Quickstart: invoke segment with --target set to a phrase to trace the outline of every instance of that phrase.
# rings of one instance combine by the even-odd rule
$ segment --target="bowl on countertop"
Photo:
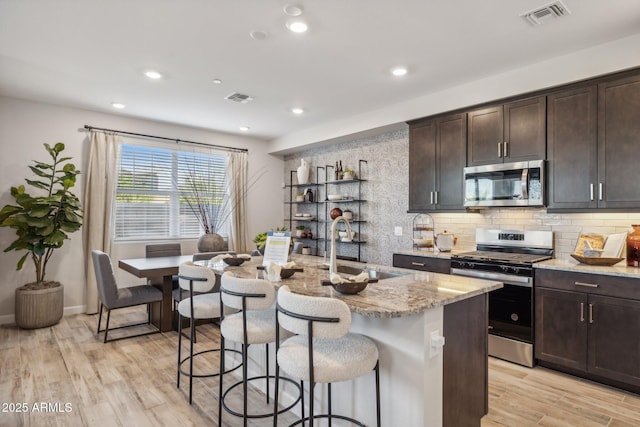
[[[230,266],[239,266],[245,262],[246,258],[242,257],[226,257],[222,259],[224,263],[225,263]]]
[[[357,294],[366,288],[368,284],[368,280],[361,282],[353,282],[345,281],[341,283],[336,283],[338,284],[331,283],[331,286],[338,292],[342,294],[352,295]]]

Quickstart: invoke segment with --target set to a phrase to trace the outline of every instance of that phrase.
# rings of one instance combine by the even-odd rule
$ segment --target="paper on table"
[[[617,258],[621,256],[626,239],[628,233],[621,233],[615,234],[608,235],[603,248],[602,257],[609,258]]]

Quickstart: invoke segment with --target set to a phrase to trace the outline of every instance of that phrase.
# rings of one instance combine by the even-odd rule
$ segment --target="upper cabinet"
[[[411,125],[409,141],[409,212],[419,212],[437,210],[463,210],[463,169],[466,164],[466,143],[467,127],[466,114],[462,113],[419,122]]]
[[[546,159],[546,97],[542,96],[471,111],[468,114],[468,166],[474,166],[507,162],[513,162],[542,159]]]
[[[598,85],[598,206],[605,208],[640,208],[640,188],[635,177],[637,172],[640,158],[638,151],[640,144],[640,75],[636,74],[632,76],[604,82]]]
[[[635,185],[632,177],[638,166],[637,148],[640,140],[640,74],[634,76],[608,80],[600,83],[553,93],[548,96],[547,132],[549,180],[548,194],[549,198],[548,209],[578,210],[600,208],[640,208],[640,186]]]
[[[586,87],[558,92],[548,96],[547,129],[548,177],[548,209],[585,209],[597,207],[596,193],[598,164],[597,153],[597,87],[592,85]]]

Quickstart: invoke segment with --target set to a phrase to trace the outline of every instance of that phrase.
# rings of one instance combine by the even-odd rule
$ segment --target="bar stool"
[[[178,304],[178,325],[182,326],[182,319],[190,319],[190,343],[189,356],[182,358],[181,352],[183,332],[178,330],[178,353],[177,376],[177,387],[180,388],[180,381],[181,375],[189,376],[189,404],[192,403],[193,378],[215,377],[220,373],[193,374],[193,366],[195,357],[206,353],[219,352],[221,348],[202,350],[194,354],[195,334],[195,324],[197,319],[216,319],[221,317],[220,293],[216,292],[210,292],[216,284],[216,275],[211,269],[196,265],[192,262],[184,262],[179,267],[179,289],[188,291],[188,297],[182,299]],[[189,362],[189,370],[185,371],[182,364]],[[226,371],[230,372],[241,367],[238,365]],[[238,353],[238,350],[229,350]]]
[[[312,427],[315,418],[327,418],[330,427],[332,418],[342,419],[364,427],[363,423],[347,416],[331,414],[331,383],[356,379],[374,370],[376,387],[376,414],[377,426],[380,427],[380,393],[378,349],[372,340],[362,335],[348,332],[351,324],[351,312],[347,305],[341,300],[330,298],[311,297],[292,293],[286,284],[278,290],[276,324],[296,335],[279,344],[279,337],[276,338],[276,382],[274,406],[278,406],[278,389],[281,367],[290,377],[309,382],[309,401],[310,415],[290,425],[304,424],[308,419]],[[316,383],[328,383],[328,414],[314,415],[314,388]],[[274,426],[277,426],[277,413],[274,417]]]
[[[274,376],[269,374],[269,343],[274,343],[277,337],[274,306],[275,300],[275,289],[271,283],[262,279],[247,279],[235,277],[230,272],[226,272],[221,277],[220,295],[221,307],[220,311],[224,313],[220,321],[221,343],[220,372],[225,372],[225,341],[241,343],[242,351],[242,379],[232,385],[223,392],[223,375],[220,375],[219,390],[218,425],[222,425],[222,409],[237,417],[242,417],[245,427],[249,418],[263,418],[273,416],[273,412],[258,414],[248,414],[248,383],[254,380],[265,379],[266,387],[265,391],[267,403],[269,403],[268,381]],[[248,378],[248,347],[253,344],[266,344],[266,375]],[[226,395],[239,385],[243,386],[243,413],[237,412],[228,407],[225,401]],[[302,394],[302,387],[288,377],[282,379],[289,382],[300,390],[300,396],[291,405],[278,411],[276,406],[274,412],[280,413],[290,410],[300,401]],[[227,315],[227,308],[241,310],[237,313]],[[283,336],[290,336],[286,331],[282,331]]]

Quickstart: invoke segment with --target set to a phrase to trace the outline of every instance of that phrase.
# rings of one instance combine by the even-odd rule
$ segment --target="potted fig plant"
[[[17,237],[4,251],[26,252],[18,261],[16,270],[21,270],[28,258],[32,259],[36,272],[36,280],[16,289],[15,298],[15,319],[18,326],[24,328],[38,328],[54,325],[62,318],[63,308],[63,285],[59,282],[46,280],[46,269],[55,249],[62,247],[69,234],[79,230],[82,225],[82,214],[79,199],[69,190],[75,186],[77,176],[80,172],[73,163],[67,162],[72,158],[61,156],[65,144],[58,142],[53,147],[45,143],[44,146],[53,163],[34,161],[34,165],[29,166],[36,179],[24,179],[28,185],[34,188],[40,195],[31,195],[23,184],[10,189],[11,195],[15,200],[15,204],[7,204],[0,211],[0,226],[14,229]]]

